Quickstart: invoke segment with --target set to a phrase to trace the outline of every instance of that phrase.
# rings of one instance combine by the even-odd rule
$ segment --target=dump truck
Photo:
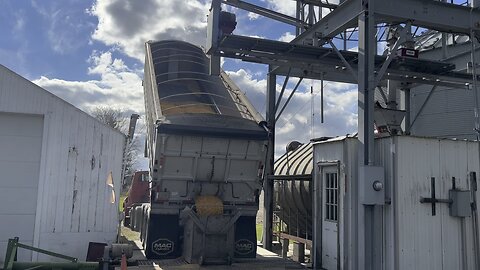
[[[144,89],[147,134],[146,155],[149,159],[150,191],[150,202],[137,207],[135,219],[143,219],[139,229],[147,258],[152,259],[167,259],[183,256],[188,263],[230,263],[236,258],[254,258],[256,254],[256,216],[266,154],[266,145],[269,134],[262,117],[223,70],[219,75],[211,75],[208,57],[201,48],[182,41],[166,40],[162,41],[150,41],[145,44],[146,53],[143,85]]]

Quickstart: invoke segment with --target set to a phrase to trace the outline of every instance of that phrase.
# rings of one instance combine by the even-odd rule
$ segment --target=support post
[[[264,194],[264,205],[263,240],[263,247],[268,250],[272,250],[273,230],[273,194],[274,190],[273,183],[274,168],[275,131],[275,112],[276,90],[276,75],[272,73],[272,67],[269,65],[269,72],[267,76],[266,113],[266,120],[269,131],[269,138],[268,143],[263,186]]]
[[[304,263],[305,261],[305,245],[304,243],[296,242],[293,245],[293,260],[297,262]]]
[[[303,21],[303,19],[301,15],[303,10],[302,3],[299,1],[297,1],[296,4],[296,19],[299,20]],[[299,36],[302,32],[302,31],[301,27],[297,26],[296,29],[296,36]]]
[[[282,258],[286,259],[287,257],[288,259],[289,243],[289,239],[287,238],[283,238],[282,241]]]
[[[375,76],[374,71],[374,63],[376,52],[376,35],[373,1],[366,0],[362,2],[362,11],[358,19],[359,32],[358,53],[359,58],[358,79],[358,112],[359,166],[359,175],[365,178],[369,177],[368,171],[368,167],[374,165],[374,125],[373,121],[374,109]],[[381,216],[375,204],[367,204],[360,200],[360,193],[364,190],[361,185],[369,182],[359,178],[358,184],[354,190],[356,194],[353,199],[356,204],[353,207],[352,220],[357,221],[350,226],[352,238],[352,253],[353,261],[350,261],[349,269],[370,270],[375,270],[380,269],[382,260],[382,254],[378,247],[381,246],[381,239],[382,233],[381,228]],[[376,230],[380,227],[380,231]]]
[[[410,87],[408,86],[402,89],[404,93],[404,109],[406,112],[404,124],[405,126],[404,130],[406,135],[410,135],[411,133],[411,128],[413,125],[413,123],[411,121],[411,94]]]

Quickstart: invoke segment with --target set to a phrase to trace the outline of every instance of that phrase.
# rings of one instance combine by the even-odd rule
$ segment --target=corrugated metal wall
[[[462,226],[462,218],[450,217],[448,204],[442,203],[436,203],[436,215],[432,216],[432,203],[420,204],[420,197],[431,197],[431,177],[435,177],[436,187],[436,197],[440,199],[449,199],[448,193],[452,186],[452,177],[456,178],[456,188],[468,191],[469,187],[468,173],[472,171],[479,173],[478,146],[475,142],[428,139],[430,138],[398,137],[394,141],[395,161],[396,169],[394,175],[397,190],[394,194],[393,205],[397,214],[395,222],[397,238],[395,245],[398,262],[398,269],[474,269],[473,236],[471,221],[470,217],[465,218]],[[462,259],[465,254],[468,264],[463,268]],[[461,235],[461,230],[465,230],[465,240]],[[477,201],[480,197],[477,192]]]
[[[0,65],[0,112],[21,113],[44,115],[44,126],[42,146],[37,212],[35,224],[34,245],[39,247],[85,259],[88,241],[111,242],[116,238],[118,204],[121,182],[122,159],[125,136],[119,132],[104,125],[92,117],[50,93]],[[115,185],[116,203],[110,203],[111,190],[106,184],[107,175],[112,172]],[[40,256],[39,260],[47,259]],[[0,253],[0,260],[4,256]]]
[[[470,141],[428,138],[405,136],[381,138],[375,140],[375,164],[385,167],[385,195],[387,202],[383,208],[383,245],[384,261],[383,269],[474,269],[473,230],[471,217],[461,218],[450,216],[448,203],[436,203],[436,215],[432,215],[432,203],[420,203],[420,197],[431,198],[431,176],[436,178],[436,199],[449,199],[448,193],[452,186],[452,177],[456,177],[456,189],[470,190],[469,173],[475,172],[480,176],[478,143]],[[352,208],[357,206],[351,203],[356,186],[357,172],[357,139],[350,138],[344,141],[324,142],[316,144],[314,150],[314,164],[323,161],[340,160],[340,183],[344,191],[341,197],[340,221],[341,269],[355,269],[355,265],[348,265],[348,257],[352,251],[350,234],[356,231],[354,221],[350,215]],[[315,181],[318,181],[318,166],[315,165]],[[476,195],[478,202],[480,199],[480,190]]]
[[[455,89],[443,87],[437,87],[432,94],[429,100],[425,105],[423,110],[416,120],[412,128],[412,134],[419,136],[433,136],[445,138],[460,138],[475,139],[474,124],[474,94],[472,90],[462,89]],[[424,103],[432,87],[421,86],[416,88],[412,92],[412,121],[418,113],[421,107]]]
[[[475,139],[474,124],[474,109],[475,105],[474,98],[474,92],[465,88],[463,89],[454,89],[446,87],[437,87],[434,91],[412,128],[412,135],[423,136],[431,136],[447,138],[458,138]],[[470,47],[469,43],[465,44],[458,44],[447,48],[448,57],[445,61],[456,65],[456,70],[465,70],[467,67],[467,63],[471,61]],[[411,89],[411,122],[416,117],[425,101],[433,86],[419,86]],[[423,58],[437,60],[442,59],[442,49],[436,49],[430,51],[422,52],[420,56]],[[480,51],[476,52],[476,62],[480,61]]]

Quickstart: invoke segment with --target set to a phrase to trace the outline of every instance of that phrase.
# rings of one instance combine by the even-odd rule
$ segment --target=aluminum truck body
[[[244,95],[223,72],[219,76],[209,75],[209,60],[200,48],[182,41],[146,42],[146,51],[144,88],[146,111],[147,138],[146,153],[149,159],[151,183],[151,203],[144,211],[145,220],[142,232],[147,257],[160,259],[184,256],[187,261],[192,263],[222,260],[228,263],[235,257],[255,257],[256,251],[255,218],[258,207],[258,197],[260,193],[268,132],[260,124],[262,119]]]

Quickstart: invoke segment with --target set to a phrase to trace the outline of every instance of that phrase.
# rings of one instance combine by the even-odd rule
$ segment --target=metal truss
[[[275,127],[280,100],[276,98],[276,76],[297,77],[358,84],[358,131],[359,148],[358,179],[350,184],[350,199],[347,206],[349,225],[345,232],[347,244],[345,250],[348,254],[342,262],[345,269],[374,270],[385,268],[382,247],[383,228],[382,217],[385,200],[369,183],[383,169],[375,166],[374,150],[374,93],[378,88],[386,102],[390,97],[383,93],[382,86],[392,86],[394,91],[404,91],[407,115],[405,123],[406,131],[415,121],[410,125],[409,106],[410,87],[420,84],[435,86],[463,87],[476,86],[478,78],[475,71],[471,73],[461,71],[449,63],[396,56],[399,46],[410,47],[404,44],[406,35],[426,42],[433,35],[463,35],[480,39],[480,10],[476,8],[480,1],[472,0],[469,6],[431,0],[346,0],[337,5],[333,5],[324,0],[297,0],[296,18],[239,0],[212,0],[212,7],[210,11],[206,50],[213,58],[224,57],[240,59],[245,61],[270,65],[267,82],[267,125],[270,130],[270,136],[264,183],[265,200],[264,235],[264,247],[271,249],[273,213],[273,154]],[[296,27],[298,36],[289,43],[234,35],[223,35],[219,29],[219,16],[222,3],[244,9]],[[409,31],[401,31],[399,39],[389,43],[388,54],[377,56],[377,42],[385,40],[388,29],[400,25]],[[358,41],[358,52],[346,51],[346,41]],[[321,268],[321,257],[318,250],[314,250],[314,268]],[[339,37],[344,40],[343,50],[339,50],[332,40]],[[321,8],[330,8],[331,12],[322,17]],[[321,236],[315,235],[313,239],[318,242]]]
[[[429,0],[404,0],[400,1],[390,0],[369,0],[369,5],[372,6],[371,10],[374,14],[376,23],[383,23],[394,24],[410,22],[412,25],[448,33],[458,33],[469,35],[471,30],[477,32],[477,39],[480,28],[480,12],[469,7],[465,6],[448,3]],[[301,44],[308,44],[315,39],[324,40],[324,44],[329,39],[339,34],[344,30],[358,26],[358,18],[363,11],[362,0],[348,0],[344,2],[314,25],[293,40],[292,43]]]

